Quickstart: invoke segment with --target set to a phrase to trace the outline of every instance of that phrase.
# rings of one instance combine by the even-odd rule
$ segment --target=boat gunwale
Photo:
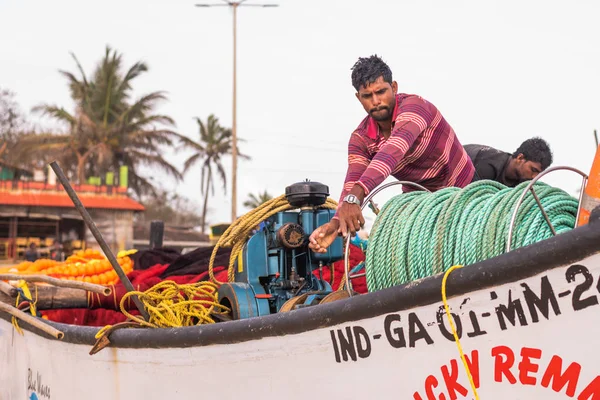
[[[241,320],[181,328],[143,329],[124,329],[113,332],[110,337],[111,347],[124,348],[179,348],[238,343],[276,336],[292,335],[398,312],[413,308],[441,302],[441,287],[443,272],[436,275],[393,287],[326,304],[309,307],[285,313],[281,313]],[[545,240],[465,267],[453,272],[447,280],[447,292],[448,298],[528,278],[549,270],[586,258],[600,252],[600,208],[593,210],[588,224]],[[45,321],[65,333],[61,342],[91,345],[97,341],[94,337],[100,328]],[[56,339],[24,322],[19,323],[23,329],[52,340]],[[2,314],[0,318],[10,322],[10,316]]]

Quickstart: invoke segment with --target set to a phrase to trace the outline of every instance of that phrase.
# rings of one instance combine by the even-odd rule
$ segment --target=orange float
[[[594,159],[584,191],[582,198],[577,226],[581,226],[587,224],[592,210],[600,204],[600,145],[596,151]]]
[[[9,273],[13,272],[23,275],[28,275],[39,274],[54,277],[59,279],[79,281],[104,285],[116,284],[119,280],[109,261],[99,251],[91,249],[86,249],[75,253],[62,262],[49,259],[39,259],[34,262],[25,261],[16,265],[0,268],[0,273]],[[133,262],[129,256],[125,255],[116,259],[126,275],[133,270]],[[127,255],[132,252],[126,252]]]

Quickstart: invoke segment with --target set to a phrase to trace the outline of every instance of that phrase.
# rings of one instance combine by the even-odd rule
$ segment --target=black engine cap
[[[325,203],[329,195],[329,190],[328,186],[318,182],[311,182],[307,180],[307,181],[295,183],[287,187],[285,191],[286,198],[291,205],[295,207],[312,206],[318,206]]]

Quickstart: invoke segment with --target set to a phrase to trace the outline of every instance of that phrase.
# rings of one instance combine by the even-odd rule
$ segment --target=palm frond
[[[227,191],[227,180],[225,171],[222,164],[219,162],[216,163],[216,164],[218,172],[222,182],[224,193],[228,192]]]
[[[119,87],[119,91],[123,91],[127,90],[131,88],[130,82],[137,77],[143,73],[148,71],[148,67],[145,63],[141,62],[137,62],[128,70],[123,79]]]
[[[128,128],[139,130],[142,129],[146,129],[148,125],[153,124],[159,124],[171,126],[175,126],[175,121],[171,117],[164,115],[160,115],[154,114],[156,115],[145,115],[140,118],[137,118],[133,120],[128,124]],[[119,121],[123,121],[123,117],[119,116]]]
[[[138,150],[129,150],[129,154],[136,159],[136,164],[142,164],[158,168],[162,170],[176,179],[180,181],[183,177],[177,168],[167,161],[160,155],[156,154],[149,154],[137,151]]]
[[[192,167],[199,161],[202,154],[200,153],[196,153],[188,158],[184,163],[183,174],[187,173],[191,167]]]
[[[155,197],[158,195],[156,190],[154,186],[150,181],[143,177],[137,174],[136,170],[133,167],[130,171],[130,177],[129,181],[131,182],[131,186],[133,190],[136,194],[139,200],[145,194],[149,194]]]
[[[34,106],[32,109],[33,112],[35,112],[52,117],[60,121],[65,122],[72,126],[76,124],[76,118],[68,112],[63,108],[55,105],[51,105],[41,104],[43,105]]]
[[[153,92],[144,96],[139,99],[127,109],[125,110],[119,118],[120,121],[132,120],[135,118],[142,118],[148,112],[155,108],[157,102],[162,100],[166,100],[166,95],[162,92]],[[174,124],[173,120],[170,121]]]
[[[74,60],[83,80],[83,84],[86,86],[88,86],[88,82],[86,76],[86,75],[81,64],[76,56],[73,52],[70,52],[70,54]]]

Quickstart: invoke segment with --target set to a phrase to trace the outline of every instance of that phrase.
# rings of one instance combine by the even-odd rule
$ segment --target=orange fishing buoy
[[[600,205],[600,146],[598,146],[594,159],[584,191],[581,202],[579,216],[576,227],[588,224],[591,211],[596,207]]]

